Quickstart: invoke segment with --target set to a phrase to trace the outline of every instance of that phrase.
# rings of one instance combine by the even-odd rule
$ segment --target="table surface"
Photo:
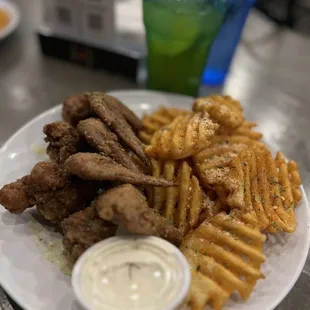
[[[309,194],[310,184],[310,141],[308,137],[310,130],[310,104],[308,100],[310,96],[310,63],[309,59],[310,39],[278,27],[257,12],[253,10],[247,23],[243,38],[234,61],[229,78],[222,89],[215,89],[203,88],[202,93],[222,91],[241,100],[248,118],[259,123],[267,141],[284,152],[289,157],[299,162],[306,192]],[[68,95],[82,92],[86,90],[105,90],[138,88],[135,83],[122,77],[103,72],[96,72],[77,66],[52,59],[46,58],[41,54],[34,32],[41,18],[41,0],[17,0],[22,12],[22,21],[21,26],[15,34],[4,42],[0,42],[0,145],[22,125],[33,117],[47,109],[59,103]],[[310,302],[310,256],[296,285],[282,303],[278,306],[276,310],[287,310],[291,309],[300,310],[308,309]],[[9,301],[0,287],[0,310],[20,309],[13,301]]]

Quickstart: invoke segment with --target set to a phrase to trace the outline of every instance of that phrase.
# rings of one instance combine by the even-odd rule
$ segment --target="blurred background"
[[[310,1],[302,0],[250,0],[215,0],[210,3],[224,3],[216,20],[208,17],[203,17],[204,24],[200,24],[183,38],[185,44],[183,50],[192,45],[195,47],[184,52],[184,58],[177,59],[179,46],[171,47],[175,33],[181,33],[186,26],[186,21],[176,19],[175,27],[170,28],[164,20],[158,23],[155,15],[155,26],[159,24],[165,29],[169,28],[169,36],[154,41],[152,18],[148,15],[143,26],[143,0],[15,0],[0,0],[0,3],[14,3],[20,15],[20,22],[16,27],[16,31],[0,39],[0,78],[1,108],[5,112],[14,111],[15,123],[5,119],[1,125],[0,136],[0,142],[7,138],[7,132],[13,133],[23,122],[49,107],[60,103],[66,96],[86,90],[103,90],[137,88],[153,88],[186,93],[192,95],[223,91],[241,99],[245,98],[265,84],[270,88],[279,88],[293,96],[308,96],[307,92],[299,91],[306,88],[310,66],[308,59],[310,27]],[[170,68],[161,65],[165,59],[159,59],[160,50],[165,50],[165,44],[161,49],[159,44],[166,41],[172,54],[168,60],[176,59],[175,66]],[[188,90],[180,81],[179,85],[167,85],[178,76],[185,79],[193,74],[196,85]],[[196,59],[200,58],[196,72],[177,72],[186,66],[186,59],[192,58]],[[147,83],[148,63],[146,59],[148,45],[158,72],[150,71],[151,83]],[[156,85],[156,81],[167,74],[171,73],[164,85]],[[208,52],[196,57],[199,45]],[[199,31],[198,43],[191,43]],[[164,1],[146,0],[145,4]],[[206,32],[209,26],[215,25],[210,33]],[[210,51],[204,43],[213,44]],[[144,39],[147,31],[148,40]]]
[[[34,110],[38,113],[50,106],[58,104],[68,95],[86,90],[100,89],[105,90],[131,88],[151,88],[179,92],[192,95],[223,91],[241,99],[249,92],[264,82],[270,87],[281,88],[293,95],[302,96],[301,88],[306,88],[307,80],[310,64],[307,60],[310,43],[310,1],[304,0],[250,0],[232,0],[212,1],[214,12],[202,18],[204,23],[197,25],[182,39],[183,45],[173,45],[174,35],[182,32],[186,21],[175,18],[175,27],[171,28],[163,18],[160,23],[153,12],[154,20],[147,14],[152,8],[145,8],[145,28],[143,21],[143,0],[34,0],[20,1],[0,0],[0,3],[10,2],[16,4],[16,9],[20,16],[20,22],[16,27],[16,31],[6,37],[0,38],[0,86],[1,100],[8,110],[16,109],[16,116],[24,120],[33,115]],[[186,59],[194,57],[198,69],[194,72],[186,71]],[[161,30],[158,24],[170,33],[166,38],[155,36]],[[185,79],[189,77],[197,81],[187,89]],[[164,85],[157,85],[157,81],[164,76],[170,72]],[[175,66],[166,68],[164,60],[175,60]],[[171,51],[171,55],[159,55],[165,48]],[[15,131],[16,127],[11,122],[0,126],[7,126]],[[145,6],[154,3],[163,1],[145,0]],[[215,8],[217,3],[224,3],[221,9]],[[205,52],[197,57],[200,46]],[[148,50],[151,60],[147,61],[146,57]],[[173,85],[169,85],[172,80],[179,80]],[[0,141],[7,137],[0,134]],[[217,20],[213,16],[215,11],[218,15]],[[148,67],[149,71],[149,83],[147,83]],[[208,32],[211,24],[214,29]],[[202,11],[206,8],[197,7]],[[169,0],[165,3],[175,2]]]
[[[247,117],[258,122],[269,143],[279,146],[288,157],[292,157],[301,165],[303,178],[310,172],[310,144],[308,140],[310,108],[308,103],[310,95],[310,0],[145,0],[0,0],[0,145],[23,124],[38,114],[62,102],[67,96],[85,91],[147,88],[182,93],[193,96],[214,93],[226,93],[240,100],[245,108]],[[306,309],[310,282],[308,278],[310,268],[306,267],[304,273],[291,293],[277,309]],[[310,184],[310,178],[305,178],[306,189]],[[4,305],[4,309],[13,309],[8,305]]]

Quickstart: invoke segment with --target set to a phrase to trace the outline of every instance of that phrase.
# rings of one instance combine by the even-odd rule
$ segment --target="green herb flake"
[[[279,198],[279,197],[275,192],[273,196],[275,200],[276,199]]]
[[[273,221],[272,226],[278,230],[282,230],[281,229],[277,223],[274,222]]]
[[[243,165],[246,166],[248,165],[247,162],[243,162]]]
[[[278,180],[274,177],[271,177],[271,179],[270,183],[274,185],[277,184],[279,184]]]
[[[284,209],[287,210],[292,209],[290,208],[295,208],[296,206],[295,202],[293,201],[289,204],[284,205]]]
[[[216,168],[220,169],[224,169],[224,166],[216,166]]]

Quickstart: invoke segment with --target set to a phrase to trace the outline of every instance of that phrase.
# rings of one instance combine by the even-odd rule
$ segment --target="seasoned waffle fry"
[[[204,221],[213,217],[226,209],[226,206],[222,202],[220,199],[212,200],[207,196],[206,196],[204,197],[203,198],[203,206],[202,208],[203,210],[199,218],[199,219],[198,223],[202,223]]]
[[[203,194],[198,179],[192,174],[192,170],[186,161],[179,162],[173,161],[167,161],[163,162],[152,159],[153,176],[158,175],[167,180],[178,180],[178,187],[171,187],[164,190],[161,188],[153,188],[151,195],[149,195],[149,204],[162,215],[184,233],[197,225],[204,206],[203,199]]]
[[[295,204],[293,193],[294,186],[292,183],[294,179],[294,184],[299,184],[300,181],[297,168],[294,164],[287,164],[282,153],[279,152],[275,160],[272,157],[269,151],[265,148],[251,148],[241,152],[233,161],[231,165],[230,177],[238,181],[239,185],[230,193],[227,201],[230,206],[240,208],[248,211],[255,210],[261,231],[269,227],[268,231],[273,232],[280,230],[287,232],[294,232],[296,228],[296,221],[294,208]],[[288,167],[290,167],[293,176],[289,172]],[[299,189],[295,187],[296,193]],[[297,193],[295,197],[299,198]]]
[[[293,197],[296,204],[296,205],[300,202],[302,198],[302,194],[300,188],[300,187],[302,183],[299,173],[298,168],[298,166],[296,162],[291,160],[287,163],[287,167],[289,176],[290,184],[292,191]],[[278,152],[276,160],[285,160],[284,157],[284,155],[280,152]]]
[[[145,151],[149,156],[162,159],[181,159],[186,158],[195,154],[206,148],[210,144],[210,140],[214,135],[219,126],[211,121],[207,113],[202,112],[191,115],[183,115],[178,117],[170,124],[157,131],[152,138],[151,145],[146,147]]]
[[[249,138],[253,140],[259,140],[264,136],[259,132],[253,131],[252,129],[257,126],[257,124],[253,122],[247,121],[246,120],[238,127],[233,129],[222,126],[220,128],[218,131],[219,136],[220,135],[233,136],[231,135],[240,136],[244,136]]]
[[[223,212],[210,219],[205,221],[195,230],[190,232],[184,239],[180,247],[181,250],[188,260],[190,264],[192,273],[192,282],[189,299],[192,310],[203,310],[208,303],[212,303],[213,309],[220,310],[234,291],[238,291],[245,301],[251,294],[258,279],[265,278],[260,270],[260,266],[265,260],[263,253],[263,246],[266,237],[257,229],[248,225],[248,220],[242,221],[235,212],[228,215]]]
[[[147,144],[150,144],[153,134],[158,130],[165,126],[170,124],[174,119],[181,115],[185,115],[190,114],[193,112],[185,110],[174,108],[170,108],[162,106],[155,111],[153,113],[149,115],[145,115],[142,120],[142,128],[140,132],[139,131],[139,136],[142,141]]]
[[[214,136],[211,141],[211,146],[193,156],[193,161],[194,161],[199,178],[203,186],[206,188],[214,187],[223,183],[223,178],[225,178],[229,171],[229,166],[233,159],[243,150],[249,147],[254,145],[259,146],[263,146],[263,144],[259,142],[244,136]],[[216,190],[220,198],[224,198],[225,194],[223,192],[224,189],[221,187],[217,187],[218,191]]]
[[[194,101],[193,108],[193,112],[208,112],[211,119],[223,126],[229,128],[234,128],[238,127],[242,124],[244,119],[243,114],[243,110],[239,102],[228,96],[213,95],[211,96],[198,98]]]

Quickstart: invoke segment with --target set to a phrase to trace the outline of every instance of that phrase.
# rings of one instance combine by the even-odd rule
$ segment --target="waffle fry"
[[[192,310],[203,310],[205,306],[209,303],[213,304],[213,309],[218,310],[222,309],[230,296],[234,291],[238,291],[244,300],[249,298],[257,281],[264,277],[260,270],[261,265],[265,260],[263,253],[263,245],[266,238],[259,230],[248,225],[249,220],[243,221],[238,217],[236,213],[227,214],[223,212],[210,219],[205,221],[195,230],[190,232],[184,239],[180,247],[181,250],[188,260],[190,264],[192,273],[192,283],[189,297],[190,305]]]
[[[203,199],[203,193],[198,180],[196,176],[192,175],[192,170],[186,161],[177,162],[175,161],[159,161],[152,159],[153,176],[157,175],[169,180],[173,180],[177,179],[179,186],[167,188],[163,190],[162,188],[154,188],[149,196],[149,205],[152,207],[167,219],[184,233],[197,225],[202,211],[205,206]]]
[[[211,119],[223,126],[227,128],[235,128],[241,126],[244,120],[243,114],[243,110],[239,102],[228,96],[213,95],[211,96],[198,98],[194,101],[193,108],[193,112],[208,112]]]
[[[153,134],[158,130],[165,126],[170,124],[173,120],[179,116],[183,115],[187,115],[193,112],[181,109],[172,108],[162,106],[149,115],[145,115],[142,120],[142,128],[139,133],[139,137],[145,144],[150,144]]]
[[[286,192],[286,187],[290,188],[286,194],[290,194],[292,191],[292,195],[296,205],[301,201],[302,197],[300,187],[302,183],[301,180],[298,169],[298,166],[295,161],[290,161],[286,164],[286,161],[284,155],[280,152],[278,152],[276,158],[276,163],[277,167],[281,173],[282,179],[281,177],[282,183],[282,192]],[[286,173],[286,169],[284,165],[288,165],[287,166],[287,171]],[[290,200],[291,202],[291,198],[290,196]],[[289,180],[289,182],[286,181]],[[280,180],[280,175],[279,178]]]
[[[248,211],[255,210],[261,230],[265,230],[269,226],[268,231],[273,232],[280,230],[291,233],[295,231],[296,227],[295,208],[295,202],[294,197],[300,199],[298,192],[299,190],[297,186],[300,182],[297,166],[292,162],[287,164],[282,153],[279,152],[275,160],[272,157],[269,151],[265,148],[251,148],[241,152],[233,161],[231,165],[230,177],[235,179],[238,186],[234,189],[230,188],[231,192],[227,201],[230,206],[240,208]],[[293,194],[294,189],[295,195]]]
[[[219,187],[223,182],[223,180],[227,175],[230,170],[229,166],[233,159],[243,150],[254,145],[259,147],[264,145],[245,136],[226,136],[214,136],[211,141],[211,146],[193,156],[193,160],[202,185],[206,188],[213,187],[221,198],[224,200],[224,197],[227,196],[223,187]]]
[[[147,146],[145,150],[146,154],[154,158],[167,159],[183,159],[191,156],[199,152],[209,146],[210,140],[214,135],[219,126],[211,121],[207,113],[202,112],[200,113],[196,113],[192,115],[183,115],[178,117],[170,124],[157,131],[152,138],[151,145]]]
[[[218,131],[219,136],[220,135],[229,136],[244,136],[249,138],[250,139],[255,140],[259,140],[263,137],[262,133],[253,130],[253,128],[257,126],[257,124],[253,122],[247,121],[246,120],[238,127],[233,129],[222,126],[220,128]]]
[[[217,196],[215,200],[211,200],[207,195],[203,197],[203,205],[202,209],[203,209],[202,213],[200,215],[198,223],[202,223],[204,221],[208,219],[210,219],[221,212],[227,209],[226,205],[222,203],[222,202]]]

